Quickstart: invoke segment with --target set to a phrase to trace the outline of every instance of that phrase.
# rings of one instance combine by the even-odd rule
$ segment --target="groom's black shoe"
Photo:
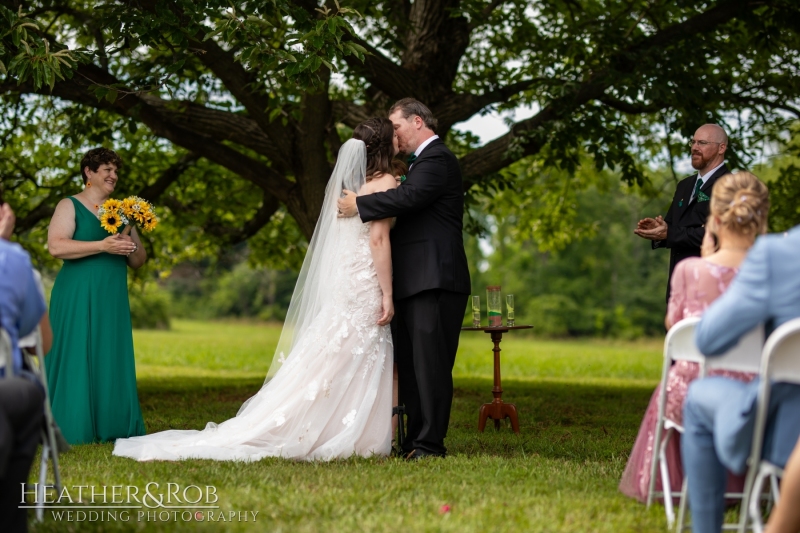
[[[427,451],[423,449],[417,448],[408,453],[405,458],[407,460],[412,461],[424,458],[434,457],[439,458],[443,458],[446,456],[443,454],[439,454]]]

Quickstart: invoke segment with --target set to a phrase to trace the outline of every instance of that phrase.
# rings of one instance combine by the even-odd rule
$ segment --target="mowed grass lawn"
[[[43,524],[32,524],[32,531],[84,531],[89,530],[345,532],[355,531],[460,532],[474,531],[609,532],[660,532],[666,527],[661,506],[646,507],[619,494],[616,487],[661,366],[661,341],[619,342],[598,340],[545,341],[520,331],[507,334],[502,346],[504,400],[517,404],[522,434],[516,435],[505,424],[498,433],[490,423],[484,434],[477,431],[479,405],[491,400],[492,374],[491,343],[486,333],[463,332],[455,369],[455,396],[447,443],[450,457],[409,463],[397,458],[350,459],[325,463],[306,463],[271,458],[254,463],[222,463],[202,460],[141,463],[111,456],[113,444],[76,446],[60,460],[65,486],[136,485],[143,491],[147,483],[191,485],[216,487],[221,510],[251,512],[248,523],[239,514],[231,521],[161,520],[139,519],[133,511],[128,521],[60,522],[49,515]],[[220,422],[236,414],[240,404],[260,388],[281,328],[269,325],[175,320],[171,331],[138,331],[134,333],[140,398],[148,433],[169,429],[202,429],[208,421]]]

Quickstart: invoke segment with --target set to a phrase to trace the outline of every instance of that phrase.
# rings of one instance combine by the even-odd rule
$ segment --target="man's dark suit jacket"
[[[709,213],[709,201],[701,201],[697,198],[690,202],[697,178],[697,173],[678,182],[672,203],[667,214],[664,219],[668,226],[667,238],[662,241],[652,241],[652,248],[670,248],[669,278],[667,286],[666,297],[669,302],[672,275],[676,264],[687,257],[700,256],[700,249],[705,232],[705,226]],[[731,172],[724,163],[716,172],[706,180],[700,190],[710,198],[713,186],[718,178]]]
[[[394,299],[399,300],[430,289],[440,289],[462,294],[471,293],[470,277],[462,237],[464,198],[461,170],[457,160],[441,139],[436,139],[425,147],[413,164],[404,183],[394,190],[356,197],[359,216],[364,222],[397,216],[396,224],[391,233]]]

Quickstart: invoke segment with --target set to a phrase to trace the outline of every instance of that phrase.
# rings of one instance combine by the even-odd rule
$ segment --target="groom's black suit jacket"
[[[669,277],[666,294],[669,301],[671,278],[676,264],[687,257],[700,256],[700,250],[705,232],[705,225],[709,215],[709,201],[702,201],[696,198],[690,202],[697,178],[697,173],[682,180],[678,183],[672,203],[667,214],[664,219],[668,226],[667,238],[662,241],[652,241],[652,248],[670,248],[670,254]],[[717,179],[731,171],[724,164],[706,180],[700,190],[710,198],[712,189]]]
[[[430,289],[440,289],[466,295],[471,292],[470,277],[462,236],[464,197],[461,171],[457,159],[441,139],[435,139],[422,151],[409,170],[406,181],[396,189],[358,197],[356,201],[360,217],[364,222],[397,216],[396,224],[391,233],[394,299],[399,300]]]

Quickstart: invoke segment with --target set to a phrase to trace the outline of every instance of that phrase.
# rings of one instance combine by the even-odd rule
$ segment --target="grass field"
[[[617,493],[617,484],[660,369],[661,342],[540,341],[534,335],[508,334],[502,345],[504,399],[517,405],[522,433],[517,437],[508,427],[477,433],[478,406],[491,399],[492,378],[491,343],[484,333],[464,332],[455,369],[456,388],[448,440],[449,458],[410,463],[394,458],[354,459],[324,463],[301,463],[271,458],[250,464],[201,461],[139,463],[111,456],[112,444],[78,446],[61,458],[65,486],[137,485],[143,493],[147,482],[170,483],[216,487],[221,510],[250,513],[247,523],[241,514],[228,521],[183,520],[180,513],[163,521],[156,515],[129,514],[129,520],[67,521],[48,516],[42,524],[32,524],[32,531],[183,531],[190,530],[221,531],[330,532],[373,531],[436,532],[441,531],[660,532],[665,526],[662,507],[649,509]],[[171,331],[135,331],[139,393],[148,433],[168,429],[201,429],[207,421],[219,422],[235,415],[241,403],[260,387],[280,331],[278,327],[253,324],[175,321]]]

